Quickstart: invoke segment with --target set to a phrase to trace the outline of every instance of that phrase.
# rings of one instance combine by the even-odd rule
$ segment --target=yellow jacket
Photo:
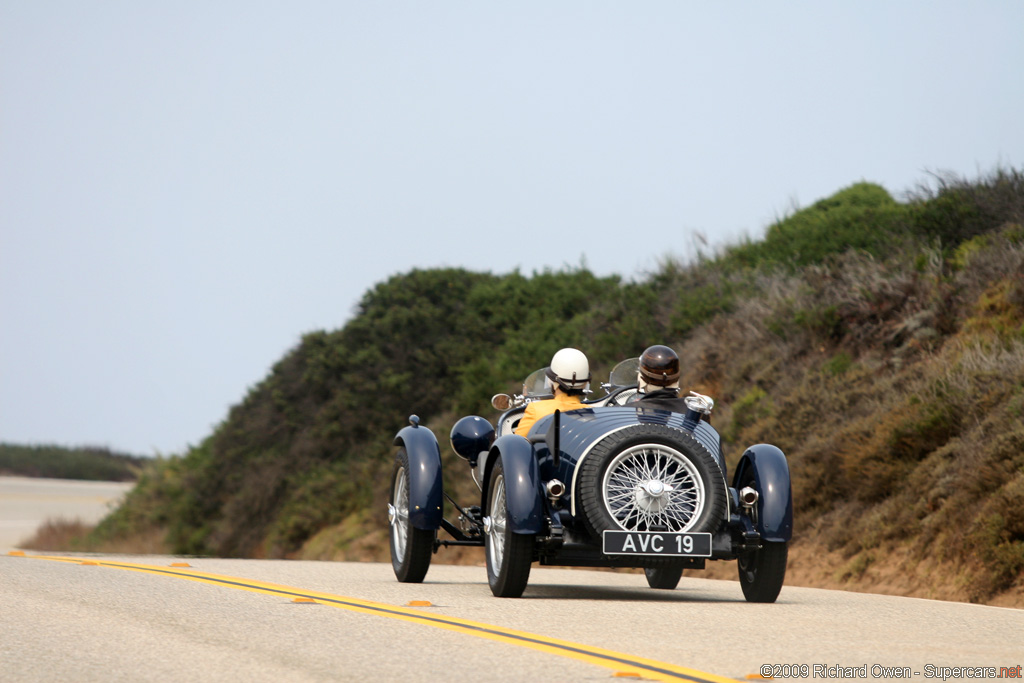
[[[551,414],[556,410],[563,412],[584,408],[580,396],[557,393],[554,399],[535,401],[527,404],[524,414],[515,430],[516,434],[524,437],[528,436],[530,430],[534,423],[541,418]]]

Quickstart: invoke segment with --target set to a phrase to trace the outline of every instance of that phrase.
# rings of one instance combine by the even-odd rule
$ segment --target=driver
[[[663,345],[654,345],[647,348],[640,357],[638,374],[639,394],[636,401],[646,407],[661,409],[679,413],[686,413],[688,409],[685,399],[679,397],[680,361],[677,353],[672,349]]]
[[[530,402],[526,406],[524,414],[515,430],[516,434],[524,437],[528,436],[530,429],[538,419],[551,414],[558,410],[562,412],[583,408],[582,397],[588,386],[591,378],[588,359],[582,352],[574,348],[564,348],[555,353],[546,372],[548,382],[552,385],[554,397],[550,399]]]

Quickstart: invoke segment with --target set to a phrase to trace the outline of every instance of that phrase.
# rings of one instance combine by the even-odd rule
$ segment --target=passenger
[[[539,418],[552,414],[556,410],[563,412],[583,408],[582,399],[590,380],[589,363],[585,354],[575,348],[564,348],[555,353],[546,372],[547,377],[552,386],[554,397],[550,399],[530,402],[526,406],[524,414],[515,430],[516,434],[527,437],[531,428]]]
[[[655,408],[680,413],[686,413],[688,409],[685,399],[679,397],[679,381],[681,374],[679,355],[672,349],[663,345],[654,345],[646,349],[640,357],[638,376],[639,392],[636,402],[639,407]]]

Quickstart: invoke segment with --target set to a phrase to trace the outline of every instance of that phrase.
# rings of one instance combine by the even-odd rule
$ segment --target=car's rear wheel
[[[515,534],[509,526],[509,517],[505,479],[502,465],[499,459],[494,465],[490,477],[487,515],[485,519],[485,540],[486,560],[489,584],[493,594],[497,597],[521,597],[528,582],[533,556],[534,534]]]
[[[715,532],[721,524],[727,508],[724,479],[720,468],[706,448],[688,433],[662,425],[641,424],[615,432],[596,445],[581,463],[578,488],[579,500],[588,529],[598,540],[604,530],[691,532]]]
[[[737,559],[738,571],[741,586],[745,599],[750,602],[765,603],[775,602],[783,586],[788,560],[788,543],[784,541],[761,541],[761,548],[741,554]],[[748,487],[758,488],[752,468],[748,468],[736,485],[737,489]],[[750,513],[756,522],[757,515],[755,511]],[[759,491],[760,496],[764,496],[767,492]]]
[[[413,526],[410,520],[409,485],[409,462],[407,452],[401,448],[397,453],[392,479],[391,495],[388,510],[390,526],[390,545],[392,564],[396,577],[400,582],[415,583],[422,582],[429,568],[435,535],[435,531],[419,529]]]
[[[788,546],[786,542],[777,542],[763,541],[761,549],[742,554],[738,559],[738,569],[740,582],[745,599],[750,602],[765,603],[775,602],[781,590],[784,581],[788,556]]]
[[[682,568],[676,567],[665,567],[661,568],[646,568],[644,571],[649,586],[654,589],[673,590],[677,587],[682,575]]]

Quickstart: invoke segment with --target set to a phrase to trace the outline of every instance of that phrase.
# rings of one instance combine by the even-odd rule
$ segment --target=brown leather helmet
[[[665,345],[655,345],[647,348],[640,357],[639,372],[641,378],[649,384],[657,386],[666,387],[678,382],[681,374],[679,357],[675,351]]]

